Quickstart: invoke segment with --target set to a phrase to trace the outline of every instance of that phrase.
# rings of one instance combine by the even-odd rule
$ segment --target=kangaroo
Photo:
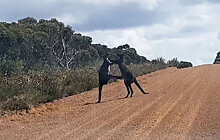
[[[127,94],[125,98],[127,98],[131,92],[130,98],[131,96],[132,98],[133,92],[133,88],[132,90],[131,83],[132,85],[133,81],[143,94],[150,94],[146,92],[141,88],[141,87],[137,81],[136,79],[131,72],[123,63],[123,56],[122,54],[118,54],[119,58],[118,60],[109,60],[116,64],[118,64],[120,70],[122,74],[122,77],[124,80],[125,85],[127,89],[128,94]]]
[[[120,76],[114,76],[110,74],[110,66],[114,64],[112,61],[111,63],[107,56],[102,57],[104,58],[104,61],[98,73],[99,73],[99,95],[97,103],[99,103],[101,100],[101,94],[103,85],[106,85],[110,79],[114,78],[118,79],[122,79],[122,77]]]

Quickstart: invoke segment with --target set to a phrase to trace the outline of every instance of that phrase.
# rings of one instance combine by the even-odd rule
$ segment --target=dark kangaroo
[[[107,84],[110,79],[114,78],[118,79],[122,79],[122,77],[120,76],[114,76],[110,74],[110,66],[114,64],[115,63],[110,62],[110,61],[107,57],[106,55],[104,58],[104,61],[99,71],[99,95],[97,103],[99,103],[101,100],[101,94],[103,85]]]
[[[118,60],[111,60],[113,63],[118,64],[120,70],[122,74],[122,78],[124,79],[124,82],[128,92],[127,96],[124,98],[127,98],[131,92],[131,96],[132,98],[133,90],[131,86],[132,82],[133,84],[133,81],[143,94],[150,94],[148,93],[147,93],[143,90],[139,84],[136,79],[131,72],[123,63],[123,56],[122,54],[118,54],[119,58]]]

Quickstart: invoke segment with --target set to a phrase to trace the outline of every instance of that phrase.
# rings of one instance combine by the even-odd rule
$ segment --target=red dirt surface
[[[134,84],[134,91],[133,97],[124,99],[127,93],[123,81],[112,83],[104,87],[102,97],[102,102],[97,105],[98,88],[51,103],[45,104],[39,107],[31,109],[28,113],[23,112],[19,114],[0,118],[0,140],[46,140],[64,140],[87,139],[91,140],[96,139],[104,140],[109,139],[122,139],[171,140],[183,139],[188,140],[220,140],[220,65],[205,65],[197,67],[183,69],[169,68],[139,77],[138,81],[145,91],[151,94],[143,95]]]

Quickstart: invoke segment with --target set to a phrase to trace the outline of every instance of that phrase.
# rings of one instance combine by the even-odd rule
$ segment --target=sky
[[[127,44],[136,49],[139,54],[151,60],[161,56],[167,60],[174,58],[178,58],[178,60],[189,61],[196,65],[209,64],[213,63],[217,53],[220,49],[220,0],[34,0],[0,0],[0,21],[13,22],[26,17],[33,17],[37,19],[48,19],[55,18],[67,25],[72,26],[73,30],[84,35],[92,37],[94,43],[107,45],[110,48],[125,44]]]

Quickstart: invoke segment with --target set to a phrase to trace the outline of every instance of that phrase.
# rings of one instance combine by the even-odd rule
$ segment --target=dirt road
[[[142,87],[151,94],[143,95],[133,84],[134,90],[134,97],[124,99],[127,93],[122,81],[113,83],[103,87],[102,103],[96,104],[98,93],[97,89],[86,92],[35,108],[27,113],[20,113],[20,115],[9,116],[0,118],[0,140],[19,140],[23,139],[38,140],[42,140],[46,139],[53,140],[75,140],[87,139],[91,140],[96,139],[104,140],[109,139],[121,139],[172,140],[182,139],[189,140],[193,139],[198,140],[220,140],[220,65],[205,65],[197,67],[184,69],[179,70],[175,68],[170,68],[163,70],[139,77],[138,80]]]

